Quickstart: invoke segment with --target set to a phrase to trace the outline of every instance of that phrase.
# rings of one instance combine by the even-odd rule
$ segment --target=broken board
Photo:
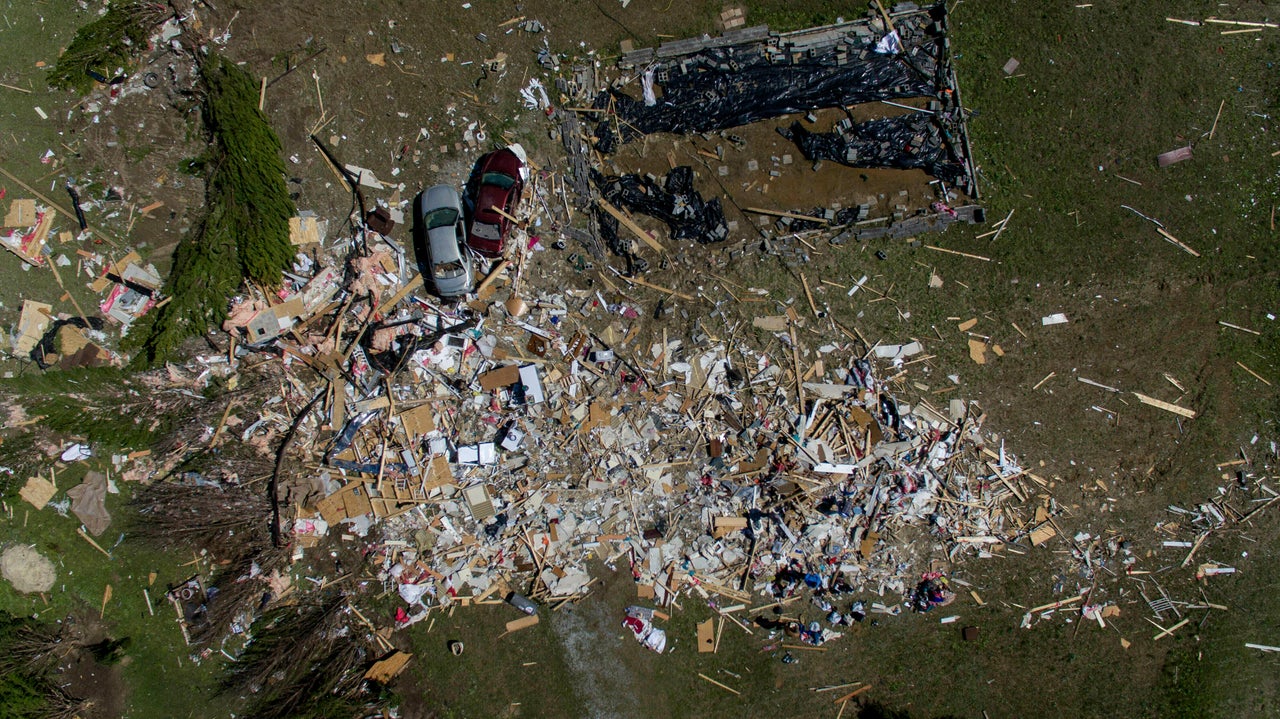
[[[698,653],[713,653],[715,650],[715,643],[714,620],[709,619],[696,625],[697,637]]]
[[[535,614],[507,622],[506,627],[506,633],[510,633],[522,630],[533,626],[539,623],[539,616]]]
[[[396,651],[390,655],[376,662],[366,671],[364,678],[383,684],[387,684],[404,670],[413,655],[402,651]]]
[[[38,509],[44,508],[57,492],[56,486],[51,482],[39,476],[30,477],[19,494],[21,498],[29,502]]]
[[[428,434],[436,429],[433,410],[430,404],[425,404],[418,407],[401,412],[399,416],[407,433],[411,439]]]

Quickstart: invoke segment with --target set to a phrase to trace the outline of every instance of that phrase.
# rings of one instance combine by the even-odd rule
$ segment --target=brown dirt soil
[[[181,162],[198,156],[206,150],[198,104],[190,94],[193,69],[189,59],[162,51],[149,57],[137,74],[154,77],[159,84],[154,90],[137,81],[109,89],[100,87],[82,100],[65,123],[66,133],[74,141],[70,145],[79,155],[81,194],[90,222],[120,226],[118,234],[164,271],[175,243],[204,216],[202,179],[180,171]],[[143,214],[141,210],[158,202],[164,205]],[[123,199],[106,199],[112,189]],[[120,86],[129,89],[117,93]]]
[[[107,667],[98,663],[85,653],[81,653],[61,674],[66,690],[75,697],[82,698],[89,702],[88,709],[83,715],[83,719],[109,719],[122,716],[125,704],[126,688],[122,678],[120,667]]]
[[[1193,281],[1024,282],[993,263],[942,272],[947,283],[933,295],[913,294],[916,307],[821,286],[822,278],[848,287],[850,272],[872,274],[871,284],[892,297],[894,287],[922,286],[941,257],[902,242],[837,250],[822,248],[804,272],[843,323],[865,325],[872,341],[902,342],[903,310],[929,317],[937,336],[921,332],[933,359],[916,379],[945,392],[944,374],[959,373],[964,386],[947,396],[978,400],[1011,450],[1050,481],[1067,534],[1108,532],[1158,546],[1152,520],[1170,503],[1203,501],[1219,473],[1203,449],[1249,438],[1215,436],[1225,430],[1180,422],[1133,399],[1079,382],[1080,377],[1174,401],[1182,395],[1163,373],[1193,389],[1183,402],[1227,415],[1237,401],[1216,348],[1216,310],[1226,306],[1231,291],[1206,277]],[[498,29],[504,8],[423,8],[399,1],[375,10],[356,2],[329,3],[319,17],[313,4],[291,0],[281,3],[219,3],[205,31],[232,34],[222,50],[257,77],[275,78],[319,48],[326,50],[267,89],[266,110],[281,139],[298,206],[329,218],[332,237],[350,207],[350,196],[308,139],[313,131],[345,162],[371,169],[383,182],[403,183],[402,198],[438,181],[461,184],[476,157],[500,138],[520,139],[538,163],[558,168],[559,152],[539,114],[518,107],[518,90],[536,70],[531,57],[544,40],[555,50],[575,50],[582,37],[607,56],[629,34],[639,47],[657,41],[656,28],[668,33],[703,27],[709,4],[633,4],[621,21],[613,3],[530,1],[510,14],[541,19],[551,30],[535,35]],[[1082,689],[1107,681],[1153,687],[1171,641],[1120,649],[1119,630],[1058,623],[1027,631],[1016,628],[1020,609],[1050,600],[1059,581],[1070,589],[1082,581],[1067,542],[957,568],[989,602],[981,608],[963,598],[956,611],[984,632],[977,644],[959,641],[958,626],[939,628],[935,614],[866,623],[825,652],[806,652],[794,667],[773,662],[766,680],[806,699],[815,677],[873,682],[888,697],[933,697],[912,710],[946,712],[948,694],[972,696],[971,705],[1004,706],[1007,717],[1045,712],[1040,691],[1011,692],[1009,676],[1066,688],[1053,709],[1093,706],[1097,717],[1132,711],[1123,692],[1088,698]],[[749,141],[741,153],[721,139],[655,137],[628,146],[606,165],[608,171],[665,173],[671,162],[695,164],[704,195],[728,194],[737,205],[790,209],[877,199],[881,207],[922,201],[928,180],[920,173],[854,170],[826,163],[819,173],[775,132],[779,121],[733,131]],[[716,308],[728,314],[725,324],[775,312],[788,299],[807,315],[797,273],[755,254],[731,265],[724,247],[685,247],[647,279],[693,295],[716,274],[728,274],[738,298],[708,288],[709,301],[687,303],[659,323],[651,316],[661,294],[627,286],[601,268],[578,274],[557,251],[535,253],[528,273],[542,289],[617,285],[642,314],[639,353],[663,330],[687,338]],[[166,203],[157,220],[138,220],[134,231],[158,246],[172,243],[200,204],[199,182],[173,172],[177,161],[195,152],[185,141],[190,125],[156,98],[128,97],[102,125],[85,128],[84,148],[94,147],[93,162],[116,170],[135,205],[161,198]],[[616,625],[631,590],[625,573],[602,576],[602,595],[552,619],[543,650],[564,657],[569,674],[589,687],[579,698],[594,716],[687,714],[689,710],[656,691],[640,712],[633,692],[652,678],[679,685]],[[1001,344],[1007,355],[979,367],[968,359],[966,337],[953,327],[968,317],[981,318],[975,330]],[[1131,637],[1148,632],[1132,590],[1118,578],[1100,574],[1099,587],[1125,602],[1124,631]],[[434,716],[450,695],[437,687],[405,687],[405,716]],[[755,278],[790,276],[791,297],[779,293],[760,303],[740,301]],[[503,51],[509,58],[505,75],[482,75],[479,64]],[[921,675],[912,659],[925,653],[950,672]],[[489,142],[467,148],[462,137],[472,122],[489,133]],[[165,140],[139,158],[127,148],[152,135]],[[755,240],[748,224],[759,219],[729,212],[741,224],[734,240]],[[1061,310],[1071,324],[1041,328],[1039,317]],[[867,255],[883,246],[895,262],[878,263]],[[1090,676],[1103,666],[1124,667],[1115,677]],[[698,154],[725,145],[724,163]],[[771,169],[782,173],[764,194],[759,188]],[[775,168],[771,158],[786,153],[795,161]],[[932,550],[924,537],[914,548],[927,557]],[[761,163],[755,174],[745,171],[749,158]],[[521,658],[541,656],[520,644]],[[430,640],[444,652],[440,629]],[[365,58],[383,54],[381,67]],[[824,112],[818,126],[836,119]]]
[[[72,696],[86,701],[86,711],[81,715],[83,719],[114,719],[123,716],[127,690],[121,669],[134,659],[128,656],[123,657],[118,665],[110,666],[100,664],[84,647],[109,639],[107,624],[91,613],[82,613],[64,620],[64,634],[62,642],[66,647],[66,654],[57,670],[57,676],[66,691]]]

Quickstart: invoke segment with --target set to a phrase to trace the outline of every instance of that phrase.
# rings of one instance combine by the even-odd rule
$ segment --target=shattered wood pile
[[[870,345],[828,317],[811,327],[792,307],[754,318],[757,342],[723,312],[699,321],[693,338],[654,336],[640,305],[615,290],[518,287],[528,258],[494,263],[491,281],[471,301],[447,307],[426,296],[396,244],[362,227],[369,255],[353,257],[347,286],[329,265],[316,264],[270,298],[245,295],[226,326],[237,340],[231,359],[237,364],[254,351],[278,351],[288,374],[284,406],[320,397],[295,419],[267,406],[242,435],[297,425],[302,470],[282,490],[282,519],[298,560],[330,538],[366,543],[380,561],[379,578],[407,602],[399,624],[419,621],[435,608],[502,601],[515,594],[554,604],[587,596],[597,566],[628,566],[641,594],[665,608],[690,592],[744,605],[785,598],[816,586],[875,593],[891,605],[910,592],[931,561],[987,556],[1043,534],[1045,521],[1022,509],[1046,484],[982,435],[982,409],[959,399],[937,408],[926,399],[907,402],[909,365],[928,359],[920,343]],[[253,336],[265,315],[274,336]],[[712,300],[689,296],[690,308]]]

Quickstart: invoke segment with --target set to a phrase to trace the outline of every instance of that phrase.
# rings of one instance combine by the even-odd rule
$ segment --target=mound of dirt
[[[45,592],[51,589],[56,579],[55,569],[52,562],[30,547],[21,545],[8,548],[0,557],[0,574],[13,585],[16,590],[23,593]]]

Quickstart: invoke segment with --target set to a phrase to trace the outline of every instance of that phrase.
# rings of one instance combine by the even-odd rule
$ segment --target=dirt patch
[[[80,716],[84,719],[109,719],[122,716],[125,703],[125,688],[121,675],[121,668],[104,666],[95,661],[84,651],[62,672],[60,677],[67,691],[73,696],[81,698],[88,702],[87,711]]]
[[[49,591],[56,581],[56,573],[53,563],[31,547],[19,545],[6,549],[0,559],[0,569],[5,580],[9,581],[18,592],[27,593],[37,593]]]
[[[65,648],[65,654],[57,671],[57,680],[69,695],[85,701],[84,710],[78,715],[84,719],[115,719],[123,715],[126,696],[126,689],[121,670],[131,661],[131,657],[124,657],[117,665],[109,666],[98,662],[88,647],[110,640],[107,625],[93,614],[77,614],[64,621],[65,631],[61,643]]]
[[[621,574],[597,568],[592,573],[603,581],[601,594],[562,613],[551,622],[551,626],[564,651],[569,670],[575,680],[575,689],[592,719],[609,719],[639,716],[669,716],[654,696],[637,692],[636,687],[651,683],[641,677],[645,672],[638,662],[658,656],[630,641],[630,632],[621,629],[622,610],[628,597],[634,593],[634,586]]]
[[[743,210],[749,208],[805,213],[815,208],[837,209],[868,205],[870,217],[887,217],[900,207],[912,209],[925,207],[939,196],[924,171],[881,168],[855,168],[831,162],[807,161],[795,143],[777,133],[797,121],[813,132],[827,132],[847,114],[839,110],[824,110],[806,115],[786,116],[712,134],[681,136],[657,133],[625,145],[604,164],[609,171],[651,173],[660,177],[675,165],[692,165],[698,173],[697,188],[706,197],[725,197],[726,220],[740,222],[739,232],[732,233],[730,240],[755,237],[749,223],[769,227],[778,218]],[[908,111],[873,103],[857,106],[850,115],[860,121],[896,116]],[[642,218],[641,224],[657,226],[653,221]]]

